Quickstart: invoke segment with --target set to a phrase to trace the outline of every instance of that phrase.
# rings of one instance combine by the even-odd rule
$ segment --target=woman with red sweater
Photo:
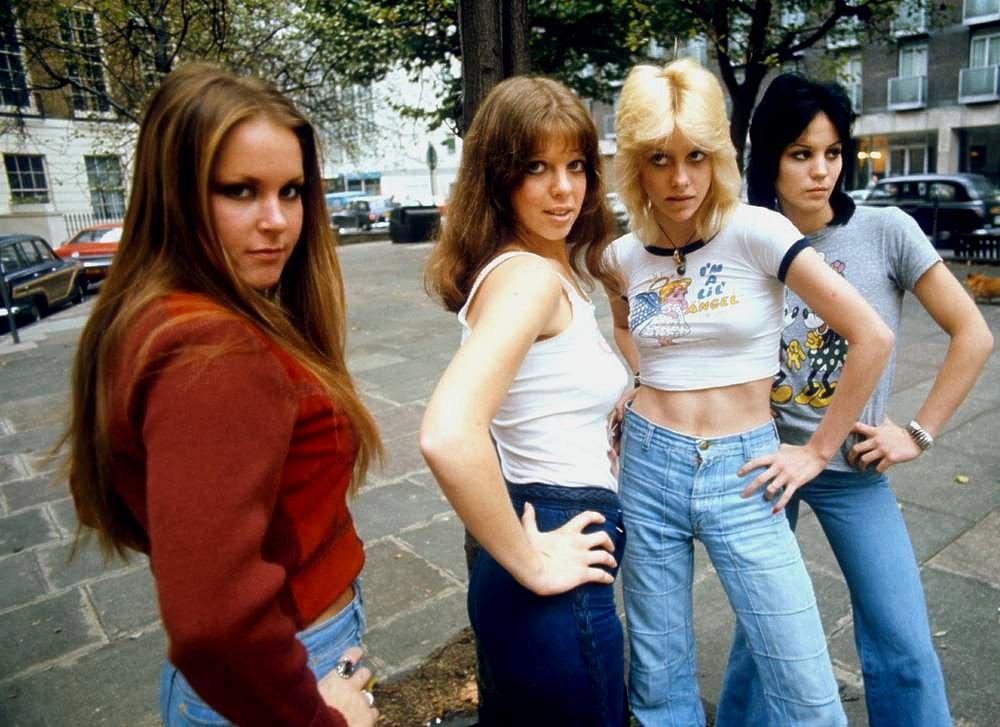
[[[357,580],[365,555],[345,502],[381,449],[374,421],[359,401],[344,362],[344,290],[325,211],[314,129],[289,101],[261,80],[234,77],[211,65],[195,64],[171,73],[150,100],[140,129],[131,195],[120,248],[81,339],[73,379],[69,466],[71,487],[81,524],[78,540],[93,530],[106,554],[137,550],[148,554],[169,646],[161,683],[161,713],[165,724],[311,725],[373,725],[378,713],[364,687],[370,672],[357,666],[364,616]]]

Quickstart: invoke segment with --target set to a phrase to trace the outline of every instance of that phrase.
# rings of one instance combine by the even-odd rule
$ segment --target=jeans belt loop
[[[752,454],[753,447],[751,446],[752,430],[749,432],[744,432],[741,436],[741,442],[744,460],[747,461],[752,458]]]
[[[644,452],[649,450],[654,431],[652,424],[642,419],[642,422],[644,429],[642,440],[642,448]]]

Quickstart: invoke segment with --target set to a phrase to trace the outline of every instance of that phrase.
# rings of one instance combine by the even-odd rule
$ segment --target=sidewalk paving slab
[[[166,639],[159,625],[153,580],[143,557],[104,566],[92,542],[72,564],[65,560],[76,526],[72,503],[46,454],[62,432],[68,405],[69,376],[78,337],[93,300],[58,313],[25,330],[26,345],[12,346],[9,335],[0,337],[0,644],[0,725],[158,725],[158,676]],[[383,431],[388,461],[351,503],[359,532],[366,543],[367,563],[362,575],[371,662],[383,682],[416,667],[439,646],[467,626],[464,530],[419,455],[417,434],[424,404],[459,343],[456,319],[426,297],[420,276],[430,246],[375,242],[340,249],[349,303],[348,361],[364,400]],[[1000,660],[1000,559],[1000,435],[996,413],[1000,406],[1000,363],[994,354],[976,388],[939,437],[933,452],[890,473],[917,554],[957,727],[993,727],[1000,709],[995,673]],[[867,725],[846,586],[814,515],[804,506],[797,533],[816,592],[850,724]],[[910,295],[904,309],[890,416],[899,423],[911,419],[929,390],[949,339]],[[702,695],[711,711],[718,694],[734,619],[715,573],[700,545],[695,550],[694,609]],[[1000,305],[979,305],[995,333],[1000,332]],[[594,296],[600,325],[610,335],[610,313],[601,296]],[[974,268],[952,264],[960,279]],[[955,482],[957,473],[969,477],[967,485]]]

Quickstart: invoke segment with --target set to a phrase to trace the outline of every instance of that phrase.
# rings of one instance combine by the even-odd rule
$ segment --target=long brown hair
[[[457,312],[465,302],[476,274],[513,236],[515,219],[510,196],[523,181],[530,161],[548,140],[562,138],[581,152],[585,160],[587,187],[582,209],[567,238],[570,266],[589,288],[593,278],[610,285],[615,278],[602,257],[613,231],[613,220],[606,205],[596,129],[592,117],[574,93],[554,80],[537,77],[515,76],[495,86],[481,104],[464,139],[461,164],[449,204],[447,220],[425,270],[425,287],[442,300],[446,309]]]
[[[345,364],[345,308],[343,284],[333,234],[327,222],[314,128],[287,99],[261,79],[237,77],[211,64],[189,64],[169,74],[147,104],[139,132],[131,192],[119,250],[80,340],[72,380],[68,470],[80,522],[96,530],[104,555],[144,546],[145,535],[111,484],[106,398],[110,363],[134,320],[152,300],[174,291],[200,292],[225,309],[254,325],[318,378],[337,408],[349,418],[355,434],[356,454],[351,490],[355,492],[373,459],[383,455],[375,421],[361,403]],[[258,117],[293,131],[300,143],[304,170],[302,232],[272,294],[257,292],[240,280],[214,228],[209,203],[210,176],[215,158],[226,135],[239,123]],[[77,545],[87,532],[81,527],[77,534]]]

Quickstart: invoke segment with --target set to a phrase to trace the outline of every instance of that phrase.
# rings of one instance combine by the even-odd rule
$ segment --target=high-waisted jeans
[[[360,646],[366,623],[360,580],[353,583],[355,595],[351,602],[337,614],[298,633],[297,637],[307,651],[309,666],[318,680],[331,672],[347,649],[353,646]],[[161,672],[160,689],[160,712],[165,727],[195,727],[203,725],[228,725],[232,724],[202,700],[183,676],[169,661],[165,661]]]
[[[539,726],[618,727],[626,723],[624,684],[624,642],[611,584],[588,583],[560,595],[540,596],[524,588],[484,550],[477,555],[470,577],[468,600],[470,620],[477,637],[482,669],[479,722],[484,727],[496,725]],[[605,489],[531,484],[511,484],[507,487],[519,518],[527,501],[534,507],[538,528],[543,532],[556,529],[581,512],[592,509],[606,516],[605,524],[588,528],[587,532],[606,531],[615,545],[615,558],[620,562],[625,542],[617,494]]]
[[[736,471],[751,458],[776,451],[779,442],[772,422],[740,434],[706,439],[691,437],[660,427],[628,409],[625,414],[620,464],[620,493],[630,543],[621,569],[630,646],[629,699],[634,714],[642,725],[686,727],[705,724],[697,679],[692,607],[693,539],[702,541],[748,640],[761,679],[769,725],[793,727],[846,725],[811,582],[784,513],[772,514],[772,504],[759,493],[745,500],[739,494],[761,470],[739,477]],[[716,725],[743,724],[718,720]]]
[[[787,506],[789,523],[795,528],[800,502],[805,501],[816,514],[842,570],[850,592],[856,646],[861,664],[870,727],[946,727],[951,721],[942,671],[933,644],[918,566],[898,503],[886,477],[873,472],[843,472],[828,470],[797,491]],[[760,681],[742,630],[737,627],[718,711],[719,716],[741,717],[744,724],[755,727],[768,724],[763,714]]]

